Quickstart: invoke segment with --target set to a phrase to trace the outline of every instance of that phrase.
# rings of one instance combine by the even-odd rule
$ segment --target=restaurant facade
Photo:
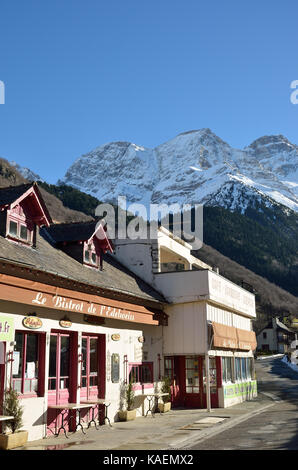
[[[133,378],[136,393],[143,396],[134,401],[138,416],[147,412],[149,404],[145,394],[154,391],[162,376],[162,325],[167,320],[162,308],[165,301],[159,293],[109,256],[113,249],[101,226],[94,223],[72,224],[59,224],[59,229],[53,224],[45,207],[37,185],[0,190],[0,205],[2,209],[2,231],[0,238],[0,402],[3,402],[5,390],[12,388],[18,392],[24,410],[23,426],[29,433],[29,441],[54,434],[62,425],[61,433],[75,427],[76,420],[72,419],[74,411],[67,409],[67,404],[94,403],[81,410],[81,420],[89,421],[91,416],[109,424],[116,420],[119,409],[124,406],[124,386]],[[22,226],[29,227],[25,242],[25,231]],[[101,237],[96,236],[97,229],[103,232]],[[11,221],[18,223],[16,230]],[[22,214],[19,218],[10,214]]]
[[[69,409],[68,404],[79,406],[79,419],[90,421],[91,417],[109,424],[118,419],[118,412],[124,405],[124,387],[132,380],[135,393],[134,407],[138,416],[145,416],[151,406],[147,396],[160,390],[162,379],[166,374],[172,381],[172,406],[200,408],[226,407],[257,395],[254,373],[253,356],[255,336],[252,330],[252,321],[255,316],[254,296],[221,276],[209,266],[191,255],[189,245],[173,236],[164,228],[159,229],[157,240],[114,240],[113,246],[102,224],[95,221],[69,224],[54,224],[36,184],[0,189],[0,404],[6,391],[11,387],[18,392],[24,409],[23,426],[29,433],[29,440],[39,439],[60,431],[72,430],[76,424],[76,409]]]

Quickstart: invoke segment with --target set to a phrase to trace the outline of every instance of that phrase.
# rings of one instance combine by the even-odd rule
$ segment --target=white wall
[[[223,324],[228,326],[232,326],[237,328],[246,330],[251,331],[251,320],[248,318],[224,309],[211,304],[207,304],[207,320],[212,321]]]
[[[166,307],[165,312],[169,315],[168,322],[168,326],[164,328],[164,355],[204,354],[206,342],[206,306],[201,302],[170,305]]]
[[[255,301],[255,296],[249,292],[245,290],[214,272],[207,270],[193,271],[165,273],[159,273],[154,276],[154,286],[161,291],[169,302],[176,303],[195,302],[201,300],[210,300],[224,308],[234,310],[244,316],[251,318],[256,318]]]

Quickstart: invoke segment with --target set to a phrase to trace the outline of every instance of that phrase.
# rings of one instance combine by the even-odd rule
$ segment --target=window
[[[254,363],[253,358],[247,358],[243,357],[241,358],[237,357],[239,358],[235,358],[235,380],[237,381],[244,380],[242,381],[249,380],[253,378],[254,378]]]
[[[214,357],[209,357],[209,365],[210,385],[210,389],[211,393],[216,393],[217,391],[217,377],[216,358]],[[204,393],[206,393],[206,385],[207,381],[205,363],[205,357],[203,360],[203,375]]]
[[[247,378],[247,359],[245,358],[241,358],[241,376],[242,380],[246,380]]]
[[[267,332],[263,332],[263,339],[266,339],[267,337]]]
[[[91,266],[98,267],[98,265],[99,257],[97,256],[94,244],[90,244],[85,243],[84,246],[84,262],[89,265]]]
[[[20,227],[20,238],[23,240],[27,241],[28,239],[28,232],[29,234],[28,228],[24,225],[21,224]]]
[[[23,242],[31,244],[33,239],[33,229],[29,229],[25,223],[26,222],[15,219],[10,219],[8,225],[8,231],[7,235],[12,238],[16,239]]]
[[[13,236],[17,237],[18,233],[18,224],[14,221],[10,221],[9,224],[9,234]]]
[[[84,258],[85,262],[89,263],[90,261],[90,254],[88,250],[85,250],[85,254]]]
[[[82,366],[81,387],[86,388],[98,385],[98,341],[96,337],[82,337]]]
[[[165,358],[164,363],[164,375],[172,380],[174,379],[174,359],[172,358]]]
[[[153,365],[152,361],[147,363],[135,364],[129,364],[129,381],[133,383],[134,384],[148,385],[153,386]]]
[[[199,372],[198,361],[198,357],[187,356],[186,359],[186,393],[199,393]]]
[[[235,380],[237,381],[241,380],[241,358],[237,357],[235,359]]]
[[[34,333],[16,332],[15,337],[15,344],[13,356],[13,389],[23,395],[30,394],[39,394],[39,384],[40,366],[39,368],[41,349],[41,335]]]
[[[224,383],[228,383],[233,381],[233,358],[231,357],[222,357],[222,369],[223,379],[222,379]]]

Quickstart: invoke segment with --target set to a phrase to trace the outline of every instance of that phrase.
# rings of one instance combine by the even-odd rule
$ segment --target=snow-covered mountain
[[[40,176],[28,168],[20,166],[19,164],[14,161],[9,161],[10,165],[14,167],[25,179],[31,182],[32,181],[44,181]]]
[[[181,133],[171,140],[152,149],[143,147],[127,142],[113,142],[99,147],[77,159],[66,172],[63,182],[94,196],[103,201],[117,201],[119,195],[127,197],[127,203],[139,202],[147,205],[151,203],[202,203],[210,205],[219,205],[229,209],[244,212],[249,205],[254,205],[258,199],[269,206],[279,203],[298,212],[298,146],[291,143],[282,135],[268,136],[261,137],[242,150],[233,148],[214,134],[209,128]]]

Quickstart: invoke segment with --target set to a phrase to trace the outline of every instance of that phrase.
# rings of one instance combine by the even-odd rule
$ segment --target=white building
[[[254,295],[224,278],[218,272],[214,272],[211,267],[191,255],[191,246],[161,227],[155,240],[115,240],[115,257],[131,270],[162,293],[169,303],[164,309],[168,317],[168,326],[163,327],[165,367],[165,373],[171,377],[173,382],[173,405],[195,407],[226,407],[255,396],[257,391],[254,369],[253,352],[256,347],[256,339],[252,327],[252,321],[256,316]]]

